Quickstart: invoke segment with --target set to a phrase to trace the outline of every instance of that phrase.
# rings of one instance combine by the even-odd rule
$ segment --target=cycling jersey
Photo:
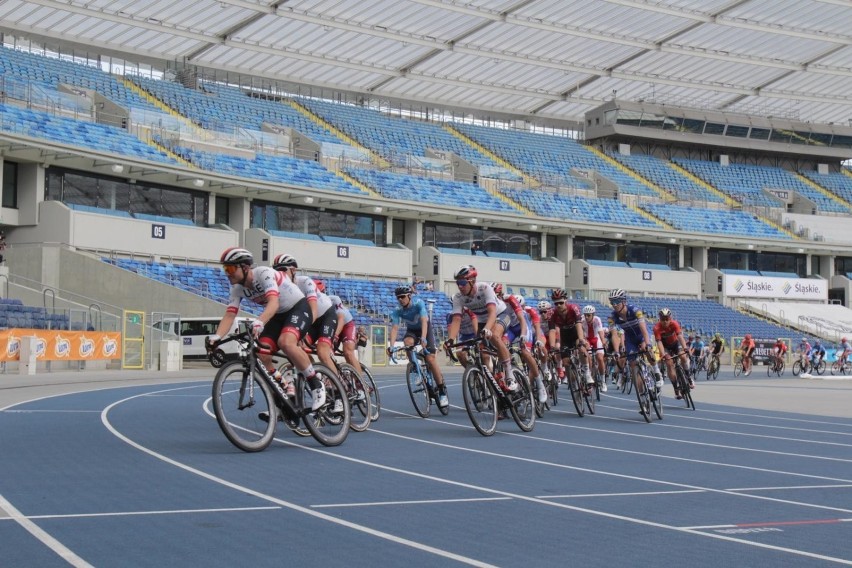
[[[419,298],[411,297],[408,306],[403,308],[400,304],[394,309],[391,315],[391,321],[398,325],[405,324],[408,331],[417,331],[421,330],[422,322],[422,318],[429,317],[425,303]]]
[[[624,332],[625,340],[633,339],[640,343],[643,339],[641,328],[645,325],[644,315],[641,309],[633,305],[628,304],[623,315],[613,310],[610,317],[613,324],[619,326]]]
[[[485,282],[478,282],[472,285],[472,290],[471,294],[464,294],[460,291],[456,292],[452,298],[453,307],[451,312],[455,315],[461,315],[463,308],[468,308],[476,317],[480,324],[486,323],[488,316],[488,306],[493,304],[496,308],[496,313],[499,317],[506,309],[506,305],[502,299],[497,298],[489,283]]]
[[[817,355],[826,356],[826,351],[825,347],[820,344],[817,344],[812,347],[808,354],[809,357],[813,357]]]
[[[603,329],[601,319],[597,316],[595,316],[589,320],[584,320],[584,324],[583,326],[587,341],[589,341],[590,345],[593,350],[601,349],[605,348],[601,343],[599,335]]]
[[[335,310],[338,315],[342,313],[344,316],[343,324],[345,325],[353,321],[353,317],[350,310],[344,305],[340,297],[336,295],[327,295],[335,308]]]
[[[703,341],[696,341],[691,345],[692,353],[698,355],[699,355],[703,352],[705,345]]]
[[[753,339],[744,339],[740,346],[742,352],[748,354],[755,349],[755,344]]]
[[[773,347],[777,355],[782,355],[787,352],[787,347],[786,343],[782,342],[776,342]]]
[[[476,317],[468,308],[463,308],[463,309],[459,331],[458,341],[462,342],[473,338],[475,334],[472,318]],[[453,317],[453,313],[448,313],[446,318],[448,326],[451,322]]]
[[[235,314],[239,313],[239,306],[242,300],[246,299],[264,307],[270,297],[277,296],[279,301],[277,313],[281,314],[290,310],[297,302],[305,297],[303,292],[281,272],[276,271],[270,267],[262,266],[252,267],[252,282],[247,288],[240,284],[235,284],[231,287],[227,312]]]
[[[671,319],[668,325],[664,326],[662,322],[659,321],[654,325],[653,332],[655,340],[662,342],[666,348],[678,345],[679,344],[678,337],[681,332],[681,327],[678,321]]]
[[[720,354],[725,343],[724,339],[713,339],[711,342],[711,351],[715,356]]]
[[[318,318],[326,313],[332,307],[332,303],[326,294],[317,290],[315,282],[311,277],[303,275],[296,275],[294,279],[295,284],[302,290],[309,303],[316,301]]]

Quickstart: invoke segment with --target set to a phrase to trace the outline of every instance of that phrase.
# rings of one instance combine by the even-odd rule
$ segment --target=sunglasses
[[[408,295],[398,295],[395,297],[399,300],[401,300],[408,297]]]
[[[563,305],[567,302],[563,301],[556,301],[555,300],[554,305]]]
[[[238,265],[223,265],[222,269],[227,275],[231,275],[234,274],[239,267]]]
[[[615,307],[618,306],[622,305],[625,303],[622,301],[613,301],[612,303],[611,301],[611,306]]]
[[[671,319],[670,316],[660,316],[659,320],[660,319],[662,321],[667,321]]]
[[[457,280],[456,282],[457,286],[462,287],[469,284],[470,282],[467,280]]]

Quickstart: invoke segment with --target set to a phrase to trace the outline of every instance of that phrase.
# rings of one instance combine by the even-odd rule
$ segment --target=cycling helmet
[[[745,337],[745,339],[752,339],[752,335],[750,334],[746,334]]]
[[[596,311],[595,307],[592,305],[587,305],[583,307],[582,312],[585,315],[589,314],[593,315],[597,312]]]
[[[520,307],[524,307],[525,305],[525,298],[521,295],[517,294],[513,296],[517,302]]]
[[[775,340],[779,343],[783,342],[782,341],[782,339],[781,338],[777,338],[777,340]]]
[[[501,283],[493,282],[490,285],[494,292],[499,298],[503,295],[503,288]]]
[[[848,341],[847,337],[843,337],[841,340],[841,342],[846,343]]]
[[[801,340],[802,343],[806,343],[807,342],[807,338],[806,337],[802,337]]]
[[[816,338],[815,341],[815,345],[819,345],[821,344],[821,340],[818,338]]]
[[[697,340],[701,340],[702,338],[703,337],[699,334],[696,334],[695,339]]]
[[[619,303],[619,302],[623,303],[627,301],[627,296],[626,292],[622,289],[612,289],[609,294],[609,300],[610,304]]]
[[[565,290],[561,288],[557,288],[552,291],[551,295],[551,299],[555,301],[556,300],[567,300],[567,294]]]
[[[694,336],[692,335],[688,335],[688,340],[690,341],[694,340]]]
[[[538,304],[538,309],[540,312],[544,312],[549,310],[553,307],[552,306],[550,302],[546,300],[541,300]]]
[[[298,268],[298,264],[294,258],[288,254],[283,253],[276,256],[273,261],[273,268],[276,270],[284,270],[288,268]]]
[[[459,280],[463,279],[466,280],[472,280],[476,278],[478,274],[476,268],[471,265],[463,265],[458,268],[454,274],[454,279]]]
[[[716,333],[715,333],[714,337],[715,339],[719,339],[721,338],[721,334],[718,332]]]
[[[659,310],[658,315],[661,318],[669,318],[673,315],[672,314],[671,310],[668,308],[663,308]]]
[[[325,285],[323,281],[318,279],[313,279],[314,283],[317,290],[317,291],[325,293]]]
[[[253,256],[251,252],[243,248],[236,247],[232,247],[225,250],[220,257],[220,263],[224,265],[232,265],[253,264]]]
[[[409,295],[413,293],[413,290],[411,286],[407,284],[404,284],[396,287],[394,292],[396,296]]]

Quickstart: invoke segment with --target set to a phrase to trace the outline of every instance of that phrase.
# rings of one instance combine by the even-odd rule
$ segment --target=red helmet
[[[745,339],[750,339],[748,340],[752,339],[752,335],[750,334],[746,334],[745,337]]]
[[[552,291],[551,296],[551,300],[562,300],[567,299],[567,292],[561,288],[557,288]]]
[[[501,283],[493,282],[492,284],[491,282],[491,287],[494,291],[496,296],[501,297],[502,297],[503,293],[503,287]]]
[[[316,289],[320,292],[325,292],[325,285],[323,281],[318,279],[313,279]]]
[[[253,256],[251,252],[243,248],[237,247],[230,247],[223,252],[220,258],[220,263],[224,265],[232,265],[253,264]]]

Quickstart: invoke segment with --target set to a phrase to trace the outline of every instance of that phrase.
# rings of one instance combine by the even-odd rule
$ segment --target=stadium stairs
[[[673,162],[667,162],[667,165],[682,175],[698,185],[722,199],[728,207],[740,208],[741,204],[736,201],[726,194],[679,165]]]
[[[792,172],[800,181],[829,198],[852,210],[852,203],[851,203],[842,197],[832,192],[811,180],[807,177],[797,172]]]
[[[676,197],[653,182],[647,179],[643,176],[619,162],[593,146],[583,146],[588,150],[604,161],[650,188],[665,202],[672,202],[676,201]]]
[[[532,188],[539,187],[541,184],[537,179],[512,164],[472,138],[461,132],[450,125],[444,123],[443,127],[446,131],[465,143],[475,148],[482,154],[487,156],[500,165],[520,176],[523,180],[525,185]]]

